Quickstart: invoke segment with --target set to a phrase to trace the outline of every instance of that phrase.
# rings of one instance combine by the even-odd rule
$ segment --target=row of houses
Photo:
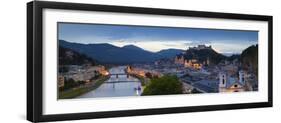
[[[58,78],[58,85],[59,87],[63,87],[66,79],[73,79],[75,81],[81,81],[90,82],[90,80],[96,76],[101,75],[107,75],[109,74],[107,70],[106,70],[104,66],[100,65],[96,66],[86,66],[70,65],[72,66],[67,66],[69,67],[69,71],[65,73],[59,73]]]
[[[181,56],[176,56],[174,62],[175,64],[179,64],[184,65],[184,67],[188,68],[192,68],[198,70],[202,69],[203,65],[209,65],[210,63],[209,59],[205,60],[207,61],[200,62],[196,59],[185,59],[183,55]]]
[[[127,66],[127,67],[126,71],[130,74],[133,74],[138,75],[144,77],[146,77],[146,73],[149,73],[153,76],[161,76],[163,75],[155,70],[151,70],[138,67],[134,67],[134,68],[131,66]]]

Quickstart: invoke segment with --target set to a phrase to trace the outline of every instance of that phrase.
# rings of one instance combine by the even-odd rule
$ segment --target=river
[[[114,67],[109,70],[110,76],[111,77],[107,80],[100,86],[96,89],[82,95],[76,98],[87,98],[106,97],[112,97],[131,96],[138,96],[140,95],[140,91],[135,88],[137,88],[141,87],[141,83],[140,82],[137,78],[130,76],[126,74],[124,68],[125,70],[126,66],[117,66],[119,67]]]

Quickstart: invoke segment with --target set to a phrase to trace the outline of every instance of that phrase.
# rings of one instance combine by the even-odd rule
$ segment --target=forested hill
[[[77,65],[90,64],[94,65],[98,63],[97,62],[91,58],[86,56],[87,55],[82,54],[67,48],[65,48],[61,46],[59,46],[59,65]]]
[[[202,49],[198,50],[194,49],[188,49],[185,53],[184,55],[185,59],[197,59],[201,62],[206,61],[208,58],[210,62],[212,64],[217,64],[222,60],[226,59],[227,57],[221,54],[216,52],[216,51],[211,48],[206,48],[208,49]]]
[[[243,69],[249,70],[254,72],[257,76],[258,68],[258,45],[253,45],[249,47],[242,52],[241,57],[241,61]]]

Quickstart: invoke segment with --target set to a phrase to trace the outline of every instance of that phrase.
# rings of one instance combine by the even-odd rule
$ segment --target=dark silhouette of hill
[[[243,69],[250,70],[248,71],[253,71],[257,76],[258,72],[258,45],[253,45],[249,47],[244,50],[241,55],[241,61]]]
[[[97,62],[91,58],[90,58],[83,54],[77,52],[70,49],[59,46],[59,64],[60,66],[67,65],[77,65],[90,64],[95,65]]]
[[[179,54],[183,53],[184,51],[185,50],[173,49],[164,49],[166,50],[162,50],[156,53],[162,57],[160,58],[172,58]]]
[[[211,48],[208,48],[204,49],[190,49],[186,50],[186,51],[184,55],[185,59],[196,59],[200,61],[200,62],[207,61],[205,60],[209,59],[211,65],[212,64],[218,64],[221,60],[225,60],[227,57],[221,54],[216,52],[216,51]]]

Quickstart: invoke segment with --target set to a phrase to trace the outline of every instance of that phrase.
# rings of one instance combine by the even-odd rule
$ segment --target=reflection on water
[[[140,81],[136,78],[127,75],[124,70],[127,67],[123,66],[119,66],[119,67],[110,68],[109,73],[112,74],[108,80],[104,82],[101,86],[96,89],[78,97],[79,98],[86,98],[105,97],[110,97],[129,96],[139,96],[140,94],[140,93],[136,88],[142,87]]]

